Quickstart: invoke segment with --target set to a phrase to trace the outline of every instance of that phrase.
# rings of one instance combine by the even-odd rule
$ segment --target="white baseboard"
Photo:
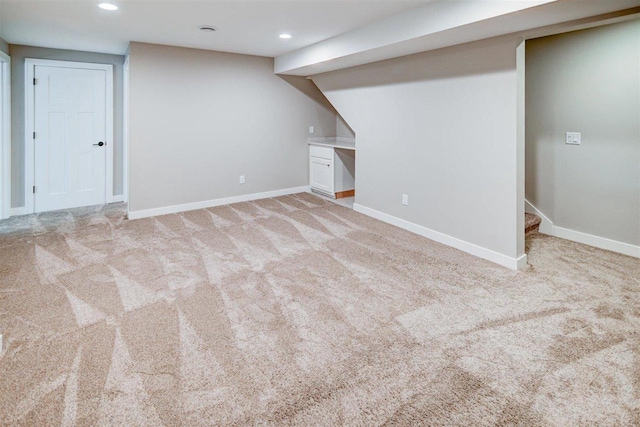
[[[536,215],[541,218],[541,222],[539,228],[539,232],[546,234],[553,235],[553,225],[552,221],[541,212],[538,209],[525,199],[525,212]]]
[[[11,210],[9,214],[11,216],[15,216],[28,215],[33,212],[29,212],[25,206],[18,208],[11,208]],[[124,195],[121,194],[116,196],[112,196],[107,199],[107,203],[111,203],[124,202]]]
[[[26,207],[20,207],[16,208],[11,208],[10,213],[11,217],[15,216],[19,216],[31,214]],[[122,202],[124,201],[124,195],[115,195],[108,199],[106,203],[111,203]]]
[[[109,197],[107,201],[108,204],[112,203],[123,202],[125,201],[125,199],[124,195],[114,195],[110,197]]]
[[[527,264],[527,258],[526,254],[517,258],[513,258],[459,239],[427,228],[376,210],[355,203],[354,210],[363,214],[393,225],[411,232],[470,254],[514,270],[524,268]]]
[[[634,257],[640,258],[640,246],[633,245],[581,232],[557,226],[556,226],[543,214],[534,206],[529,202],[525,200],[525,212],[536,214],[542,218],[542,222],[539,230],[541,233],[587,245]]]
[[[30,214],[30,213],[26,207],[19,207],[17,208],[11,208],[10,212],[10,216],[19,216],[26,215]]]
[[[137,211],[128,211],[128,218],[130,220],[162,215],[188,211],[236,203],[262,199],[294,194],[298,193],[309,192],[309,186],[298,187],[257,193],[203,201],[171,206],[150,209]]]
[[[617,241],[572,230],[556,226],[554,226],[552,235],[556,237],[565,239],[584,244],[611,251],[638,258],[640,258],[640,246],[636,246],[629,244]]]

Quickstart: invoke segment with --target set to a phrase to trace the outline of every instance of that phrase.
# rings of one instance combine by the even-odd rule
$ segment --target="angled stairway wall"
[[[516,69],[519,41],[514,38],[502,37],[313,76],[313,80],[357,135],[357,177],[356,210],[409,229],[433,239],[512,268],[522,267],[526,262],[524,251],[524,189],[521,174],[524,158],[518,115],[523,85]],[[409,194],[409,206],[402,206],[402,194]]]

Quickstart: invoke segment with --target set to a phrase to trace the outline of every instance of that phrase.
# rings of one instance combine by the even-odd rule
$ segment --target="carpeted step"
[[[540,217],[536,215],[528,213],[525,213],[525,234],[535,231],[538,231],[541,221],[542,221]]]

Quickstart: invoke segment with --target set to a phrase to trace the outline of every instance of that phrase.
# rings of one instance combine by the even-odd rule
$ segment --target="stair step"
[[[530,233],[528,232],[538,231],[540,225],[542,221],[542,219],[538,216],[533,214],[527,213],[525,213],[525,234]]]

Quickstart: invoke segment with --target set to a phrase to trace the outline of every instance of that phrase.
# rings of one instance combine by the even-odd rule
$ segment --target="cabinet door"
[[[324,193],[334,198],[334,165],[333,161],[314,157],[310,157],[310,184],[311,188]]]

